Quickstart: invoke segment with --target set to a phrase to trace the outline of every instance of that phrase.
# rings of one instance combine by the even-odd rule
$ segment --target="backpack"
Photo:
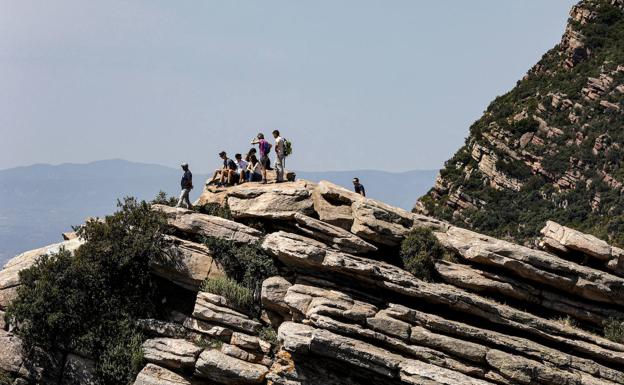
[[[284,156],[286,157],[292,154],[292,143],[288,140],[284,138],[283,141]]]

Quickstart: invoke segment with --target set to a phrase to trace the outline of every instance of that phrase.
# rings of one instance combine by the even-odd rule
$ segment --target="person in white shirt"
[[[247,165],[247,172],[248,182],[258,182],[263,180],[262,171],[263,170],[262,166],[255,155],[252,154],[249,161]]]
[[[280,136],[280,132],[278,130],[274,130],[272,133],[275,139],[275,144],[276,160],[275,164],[276,174],[276,183],[284,182],[285,164],[285,156],[284,139]]]
[[[237,166],[237,170],[236,171],[239,175],[239,184],[240,184],[244,183],[247,179],[247,170],[248,162],[242,159],[242,155],[239,153],[235,155],[235,162]]]

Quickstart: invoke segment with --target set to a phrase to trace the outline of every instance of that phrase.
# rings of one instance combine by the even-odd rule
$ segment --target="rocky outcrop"
[[[541,231],[543,235],[540,246],[545,249],[554,251],[564,255],[577,252],[592,258],[598,259],[604,263],[606,268],[620,274],[624,274],[624,250],[620,248],[609,245],[606,241],[600,239],[592,235],[583,233],[549,220]]]
[[[182,232],[190,235],[199,236],[206,236],[242,243],[254,242],[259,240],[261,234],[259,231],[239,223],[219,217],[197,213],[191,210],[161,205],[153,205],[152,208],[165,214],[170,225]]]
[[[313,212],[285,209],[277,217],[260,216],[262,204],[254,202],[255,186],[235,187],[237,194],[250,202],[240,205],[236,220],[227,220],[190,211],[155,206],[166,214],[176,235],[169,240],[181,266],[152,265],[156,274],[185,289],[176,300],[188,304],[163,319],[147,319],[137,322],[147,337],[142,346],[147,365],[138,375],[134,384],[256,384],[279,385],[346,384],[488,384],[609,385],[624,383],[624,345],[598,336],[604,323],[624,315],[624,279],[607,266],[620,249],[549,222],[542,241],[551,245],[541,251],[470,231],[423,215],[411,213],[360,196],[327,182],[314,183],[298,182],[270,186],[264,194],[284,195],[305,187]],[[262,250],[277,261],[279,274],[265,279],[255,296],[260,311],[241,310],[224,296],[199,290],[201,279],[224,271],[214,264],[212,252],[200,243],[201,237],[215,237],[239,243],[257,242]],[[434,260],[433,281],[423,281],[404,269],[398,247],[414,228],[430,228],[449,259]],[[1,336],[6,353],[0,353],[0,367],[24,379],[43,378],[25,374],[21,340],[7,331]],[[340,208],[345,220],[338,225],[320,215],[315,199]],[[255,218],[267,221],[265,234],[235,221]],[[65,379],[74,359],[66,358],[54,378]],[[591,259],[592,264],[584,264],[579,254]]]

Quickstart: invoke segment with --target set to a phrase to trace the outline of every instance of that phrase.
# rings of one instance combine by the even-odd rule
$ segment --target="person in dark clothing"
[[[355,192],[365,197],[366,195],[365,187],[361,184],[358,178],[356,177],[357,178],[353,178],[353,183]]]
[[[181,207],[183,203],[185,204],[187,209],[191,209],[192,207],[189,197],[190,192],[193,188],[192,178],[192,174],[189,168],[187,163],[183,163],[181,166],[184,173],[181,179],[181,193],[176,207]]]
[[[217,175],[220,175],[220,181],[216,185],[220,187],[228,184],[232,184],[238,182],[238,176],[236,172],[237,166],[234,160],[228,158],[225,151],[221,151],[218,156],[223,160],[223,164],[222,168],[216,170],[211,180],[208,184],[212,184],[217,181]]]

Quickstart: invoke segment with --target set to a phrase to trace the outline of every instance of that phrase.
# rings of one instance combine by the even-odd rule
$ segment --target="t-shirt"
[[[237,165],[236,164],[233,160],[228,158],[229,159],[224,160],[223,163],[224,168],[229,168],[227,169],[235,170],[237,169]]]
[[[284,155],[284,139],[280,136],[279,135],[276,139],[276,143],[275,143],[277,155],[280,157],[283,157]]]
[[[261,139],[258,142],[259,148],[259,152],[261,159],[262,157],[266,157],[270,154],[268,154],[269,150],[269,144],[265,139]]]
[[[240,161],[236,161],[237,165],[238,166],[237,171],[244,171],[246,168],[248,163],[244,160],[241,159]]]
[[[251,163],[249,163],[248,168],[252,173],[261,174],[261,167],[260,162],[256,162],[255,166]]]
[[[354,186],[356,194],[357,193],[363,195],[365,195],[365,187],[361,184],[359,184]]]
[[[183,176],[181,180],[181,185],[182,189],[184,189],[191,188],[192,184],[192,174],[189,169],[186,171],[185,171]]]

